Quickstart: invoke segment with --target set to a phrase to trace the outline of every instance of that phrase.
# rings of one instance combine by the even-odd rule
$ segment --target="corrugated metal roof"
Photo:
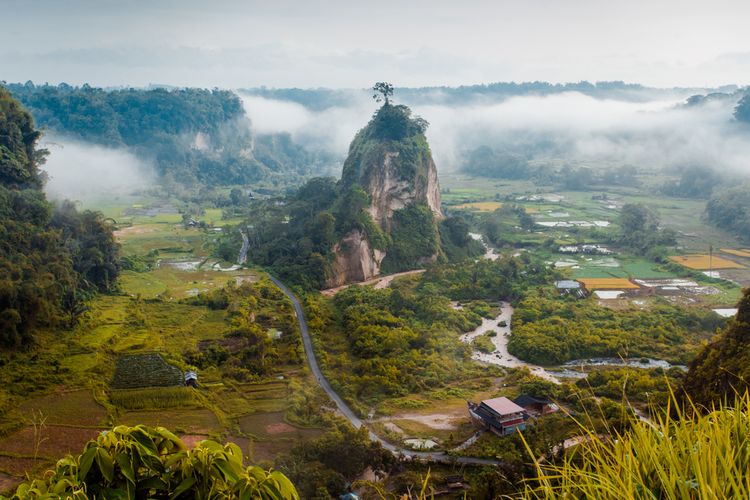
[[[555,286],[559,289],[579,289],[581,285],[577,281],[569,280],[563,280],[561,281],[557,281],[555,282]]]
[[[482,403],[494,411],[501,415],[506,415],[514,413],[520,413],[526,411],[522,407],[518,405],[509,399],[505,397],[496,398],[482,401]]]

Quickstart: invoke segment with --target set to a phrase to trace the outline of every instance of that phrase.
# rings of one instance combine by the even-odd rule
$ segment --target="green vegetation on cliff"
[[[0,345],[18,346],[32,342],[33,328],[38,325],[54,325],[71,326],[85,309],[85,302],[94,292],[114,290],[119,269],[117,248],[110,228],[99,213],[88,211],[79,213],[72,203],[66,202],[57,207],[50,205],[41,189],[45,180],[39,169],[46,152],[36,147],[40,134],[34,127],[31,117],[10,95],[4,88],[0,87],[0,233],[2,237],[0,247]]]
[[[738,306],[738,313],[712,343],[705,347],[691,363],[684,384],[684,389],[694,402],[709,407],[725,401],[732,402],[736,396],[744,394],[750,387],[750,289],[746,289]]]
[[[430,209],[426,205],[418,204],[412,204],[395,212],[392,220],[393,228],[390,235],[391,244],[387,248],[387,253],[382,265],[382,273],[397,272],[421,267],[429,262],[432,256],[437,257],[440,252],[440,238],[434,216]]]
[[[439,259],[457,261],[482,254],[482,245],[468,236],[469,226],[462,219],[450,218],[438,221],[428,203],[428,190],[433,189],[437,197],[436,172],[431,173],[435,168],[424,134],[426,121],[411,116],[411,111],[404,106],[385,104],[374,115],[368,125],[353,139],[340,182],[330,178],[314,178],[283,200],[254,201],[246,215],[247,222],[242,229],[249,236],[248,262],[271,267],[283,278],[308,288],[323,288],[332,277],[336,243],[357,230],[368,243],[370,248],[385,252],[386,256],[382,264],[382,273],[395,272],[422,267]],[[234,260],[240,241],[239,233],[225,237],[219,247],[219,255],[226,260]],[[373,210],[389,220],[373,220]],[[396,172],[398,178],[392,179],[391,172]]]
[[[416,179],[421,178],[426,182],[426,162],[431,160],[431,154],[424,133],[429,124],[420,117],[412,117],[410,109],[403,105],[384,104],[373,116],[367,126],[359,131],[351,143],[348,156],[343,168],[342,182],[346,187],[353,184],[368,185],[371,176],[378,175],[384,158],[389,154],[389,161],[393,162],[401,179],[413,185]]]

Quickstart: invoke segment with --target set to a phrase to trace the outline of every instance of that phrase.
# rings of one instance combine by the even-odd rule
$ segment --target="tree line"
[[[240,98],[231,91],[190,88],[119,89],[107,90],[86,85],[79,87],[67,85],[36,85],[29,83],[6,85],[12,94],[28,108],[38,124],[59,135],[109,147],[124,147],[153,164],[165,184],[187,185],[204,184],[228,185],[273,180],[276,184],[298,183],[329,160],[325,155],[312,153],[294,143],[288,133],[254,136]]]
[[[39,325],[55,325],[72,326],[85,309],[86,300],[96,293],[115,290],[119,269],[119,250],[109,226],[100,213],[89,211],[79,212],[71,201],[53,205],[47,200],[43,192],[44,176],[40,169],[47,152],[36,147],[40,136],[30,115],[4,88],[0,87],[0,236],[0,345],[18,347],[33,342],[33,329]]]

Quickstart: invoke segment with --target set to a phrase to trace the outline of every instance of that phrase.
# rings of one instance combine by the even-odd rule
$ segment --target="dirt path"
[[[496,253],[495,249],[491,247],[486,243],[485,238],[481,234],[475,233],[469,233],[469,236],[474,239],[481,242],[485,249],[486,250],[483,256],[485,258],[493,261],[499,259],[499,254]]]
[[[458,428],[461,423],[466,421],[466,412],[457,412],[453,413],[421,414],[398,414],[391,416],[367,420],[368,423],[382,422],[386,423],[401,420],[409,420],[420,423],[433,429],[440,430],[454,430]]]
[[[510,334],[513,311],[513,307],[508,302],[501,302],[501,314],[492,319],[483,318],[482,324],[475,330],[461,336],[460,341],[470,343],[477,337],[496,330],[497,335],[490,338],[496,349],[491,353],[485,353],[475,350],[472,356],[473,360],[504,367],[512,368],[527,367],[535,375],[560,385],[560,380],[542,367],[525,362],[509,353],[507,347]],[[505,326],[498,325],[505,320]]]
[[[394,279],[405,276],[420,274],[426,271],[424,269],[417,269],[419,270],[414,270],[397,273],[379,277],[369,280],[361,282],[353,283],[320,291],[325,296],[331,297],[353,285],[358,286],[373,286],[374,289],[383,289],[389,286]]]

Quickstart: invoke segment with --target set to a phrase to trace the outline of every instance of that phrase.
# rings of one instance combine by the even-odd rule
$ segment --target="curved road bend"
[[[334,390],[321,372],[314,352],[312,343],[302,307],[294,294],[280,281],[273,276],[269,275],[270,278],[292,302],[298,320],[304,348],[310,369],[320,386],[335,403],[339,410],[351,423],[356,428],[360,428],[365,424],[354,413],[343,400]],[[475,465],[500,465],[504,463],[498,460],[469,457],[455,457],[442,452],[418,452],[396,446],[384,440],[370,430],[368,435],[372,441],[378,442],[386,449],[395,454],[399,454],[412,459],[448,463],[457,463]]]

